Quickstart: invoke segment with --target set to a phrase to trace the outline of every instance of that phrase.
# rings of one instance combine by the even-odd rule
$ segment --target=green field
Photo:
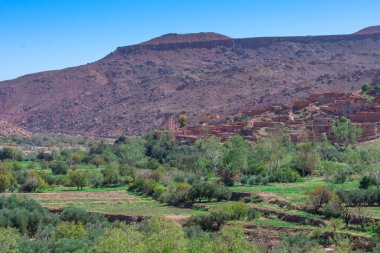
[[[332,184],[327,182],[321,178],[306,178],[303,182],[295,183],[278,183],[266,185],[262,185],[244,186],[243,185],[231,187],[231,190],[235,192],[265,193],[272,193],[279,197],[292,202],[297,203],[302,203],[306,200],[308,192],[314,189],[318,186],[327,186],[337,189],[341,188],[346,189],[354,189],[359,187],[358,181],[349,181],[342,184]]]

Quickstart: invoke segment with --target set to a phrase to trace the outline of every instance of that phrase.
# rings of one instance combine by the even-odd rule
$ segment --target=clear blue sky
[[[354,32],[362,28],[373,25],[380,25],[380,0],[374,0],[185,0],[0,0],[0,80],[10,79],[22,75],[39,71],[56,69],[88,63],[103,57],[119,46],[135,44],[166,33],[180,33],[213,31],[233,37],[283,36],[292,35],[344,34]]]

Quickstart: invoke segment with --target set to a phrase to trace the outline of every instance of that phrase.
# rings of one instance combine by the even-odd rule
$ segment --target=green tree
[[[189,184],[185,183],[174,183],[168,186],[166,190],[162,194],[160,199],[170,205],[179,206],[184,204],[189,200],[189,196],[188,196],[190,189],[191,188]]]
[[[90,163],[96,166],[96,168],[99,168],[99,166],[105,164],[105,160],[104,159],[101,155],[96,154],[91,158]]]
[[[126,164],[132,168],[134,170],[137,168],[142,167],[147,163],[146,150],[146,145],[144,139],[136,137],[132,138],[129,138],[126,143],[122,145],[118,145],[115,151],[116,153],[120,158],[120,163],[122,164]]]
[[[367,92],[371,87],[368,83],[364,83],[366,84],[363,84],[361,88],[363,92]]]
[[[266,164],[270,171],[277,170],[280,166],[282,161],[285,156],[287,149],[286,142],[288,142],[287,136],[283,133],[283,129],[279,128],[274,131],[269,137],[265,138],[258,142],[253,146],[253,151],[250,156],[250,160],[257,164]]]
[[[334,195],[332,191],[328,188],[325,186],[318,186],[313,190],[312,190],[308,193],[309,201],[309,202],[311,206],[315,212],[318,212],[322,206],[326,204],[332,199]]]
[[[76,186],[78,190],[79,189],[84,189],[82,188],[88,185],[88,173],[85,171],[71,171],[69,174],[69,178],[70,182]]]
[[[103,178],[103,183],[107,185],[110,185],[119,183],[120,179],[119,170],[119,164],[118,164],[114,162],[106,166],[106,168],[102,170]]]
[[[319,162],[319,157],[318,153],[313,146],[309,141],[304,141],[299,143],[298,143],[296,147],[295,162],[297,168],[302,172],[302,176],[304,176],[312,174],[318,168]]]
[[[204,140],[199,140],[197,141],[195,146],[199,153],[200,159],[198,159],[198,165],[203,168],[209,173],[208,169],[215,171],[221,164],[223,156],[225,147],[221,144],[221,142],[220,138],[214,137],[210,137]]]
[[[358,139],[361,135],[363,130],[359,127],[351,123],[351,121],[345,117],[341,117],[340,119],[336,120],[333,121],[332,126],[332,132],[334,136],[334,138],[338,146],[339,147],[344,150],[350,145],[355,144]]]
[[[241,136],[235,136],[225,143],[224,153],[221,167],[217,171],[218,175],[221,179],[225,185],[233,185],[235,177],[242,171],[246,171],[248,163],[248,159],[249,145]]]
[[[179,116],[178,121],[180,128],[182,128],[186,126],[187,126],[188,120],[188,119],[187,115],[183,114]]]

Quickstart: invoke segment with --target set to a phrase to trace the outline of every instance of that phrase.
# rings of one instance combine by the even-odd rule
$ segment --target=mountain
[[[19,125],[33,132],[73,133],[103,136],[116,136],[122,134],[139,134],[162,125],[166,115],[186,113],[191,121],[196,121],[198,116],[208,113],[215,113],[226,116],[241,109],[279,103],[285,104],[311,93],[326,92],[352,92],[358,90],[363,83],[380,80],[380,27],[370,27],[353,34],[343,35],[293,37],[274,37],[235,39],[215,33],[177,34],[168,34],[137,45],[120,47],[102,59],[92,63],[76,67],[27,75],[13,80],[0,82],[0,118]]]
[[[11,136],[15,136],[30,137],[31,135],[31,133],[10,123],[6,121],[1,121],[0,119],[0,136],[4,136],[8,137]]]

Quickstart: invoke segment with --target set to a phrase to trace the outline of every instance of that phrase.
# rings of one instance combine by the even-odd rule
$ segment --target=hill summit
[[[199,33],[195,33],[183,34],[172,33],[166,34],[156,38],[147,41],[140,44],[141,45],[152,45],[163,44],[182,43],[186,43],[206,41],[207,41],[230,40],[231,38],[227,36],[224,35],[211,32],[203,32]]]
[[[361,35],[369,34],[373,34],[380,33],[380,25],[378,26],[371,26],[363,29],[355,33],[356,34],[360,34],[358,35],[363,34]]]

